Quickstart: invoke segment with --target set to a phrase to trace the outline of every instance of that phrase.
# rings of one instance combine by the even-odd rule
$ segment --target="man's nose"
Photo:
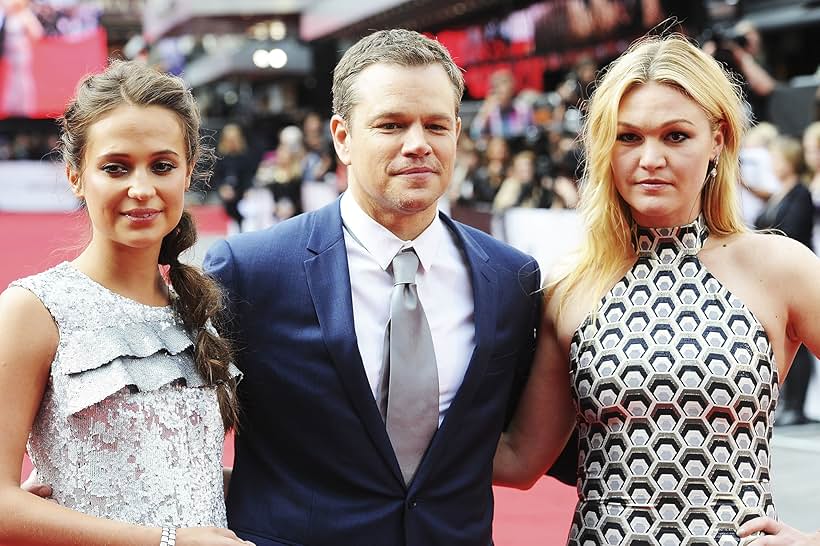
[[[427,139],[427,135],[424,127],[420,124],[411,124],[405,133],[404,143],[402,151],[404,155],[419,156],[423,156],[431,153],[432,149]]]

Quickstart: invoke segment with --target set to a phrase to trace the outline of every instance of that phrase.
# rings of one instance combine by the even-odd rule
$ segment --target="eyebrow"
[[[368,124],[371,124],[378,120],[386,118],[399,118],[399,119],[407,117],[407,113],[392,111],[388,111],[375,114],[368,120]],[[442,113],[435,113],[421,116],[426,119],[443,120],[453,121],[453,118],[450,114]]]
[[[672,125],[681,124],[687,124],[693,127],[696,125],[689,120],[682,118],[678,118],[676,119],[668,120],[659,125],[658,127],[663,128]],[[640,128],[640,126],[632,124],[628,122],[619,121],[618,124],[624,126],[632,128]]]
[[[114,152],[103,153],[98,157],[102,158],[124,158],[131,157],[132,154],[121,152],[112,151]],[[166,155],[172,155],[177,157],[181,157],[180,154],[173,150],[169,149],[164,149],[150,154],[151,157],[154,157]]]

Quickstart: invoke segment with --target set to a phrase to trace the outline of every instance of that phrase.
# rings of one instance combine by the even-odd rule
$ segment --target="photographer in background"
[[[731,29],[725,33],[713,30],[702,42],[703,50],[725,65],[731,71],[738,75],[744,89],[744,95],[751,109],[754,121],[770,121],[768,109],[769,98],[776,86],[776,81],[765,67],[761,36],[756,28],[750,21],[740,21]]]
[[[532,106],[525,101],[516,99],[516,84],[514,74],[509,69],[502,69],[493,73],[490,78],[490,88],[485,99],[471,124],[470,135],[474,141],[490,137],[502,137],[506,139],[511,139],[522,137],[527,129],[532,123]]]

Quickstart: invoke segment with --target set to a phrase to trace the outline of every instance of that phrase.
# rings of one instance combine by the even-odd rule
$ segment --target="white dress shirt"
[[[394,257],[401,249],[412,247],[418,255],[420,264],[416,279],[419,299],[424,310],[430,327],[439,375],[439,423],[440,425],[461,384],[475,347],[474,305],[471,279],[463,256],[453,239],[454,235],[437,215],[431,225],[412,241],[403,241],[364,212],[349,191],[342,196],[340,203],[351,283],[354,324],[359,349],[374,399],[377,399],[383,359],[385,329],[389,318],[390,296],[393,286],[392,274],[387,270]]]

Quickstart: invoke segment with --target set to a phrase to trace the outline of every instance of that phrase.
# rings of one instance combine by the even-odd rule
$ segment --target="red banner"
[[[84,75],[102,70],[107,65],[107,45],[105,29],[99,28],[81,35],[63,36],[47,36],[34,40],[28,40],[23,46],[15,48],[4,47],[3,56],[0,60],[0,118],[14,117],[47,118],[61,115],[67,102],[73,95],[79,81]]]

